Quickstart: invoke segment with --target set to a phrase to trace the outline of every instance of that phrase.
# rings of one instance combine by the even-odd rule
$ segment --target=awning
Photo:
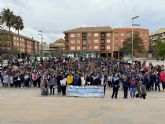
[[[75,54],[75,52],[68,52],[65,54]]]
[[[80,54],[96,54],[96,52],[92,52],[82,51],[84,52],[80,52]]]

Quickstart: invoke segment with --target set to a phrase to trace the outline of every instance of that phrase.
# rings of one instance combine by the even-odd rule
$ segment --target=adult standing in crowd
[[[164,92],[165,90],[165,72],[163,71],[161,72],[160,73],[160,81],[162,82],[162,86]]]
[[[115,95],[116,100],[117,98],[118,92],[120,85],[120,79],[116,73],[115,76],[112,80],[113,90],[112,95],[112,99]]]
[[[66,85],[67,87],[66,76],[65,78],[63,75],[62,80],[60,80],[61,87],[62,95],[65,96],[66,94]]]
[[[6,71],[5,73],[4,71],[3,80],[3,87],[8,87],[9,83],[9,76]]]
[[[134,76],[133,76],[130,81],[130,94],[131,98],[134,98],[135,96],[136,91],[137,87],[137,85],[138,81],[136,80]]]
[[[128,96],[128,91],[130,84],[128,79],[126,75],[123,75],[121,81],[123,85],[124,96],[125,100]]]
[[[49,82],[50,90],[50,95],[54,94],[52,95],[54,95],[55,91],[55,87],[57,87],[57,82],[56,75],[55,74],[51,74],[51,75],[48,82]]]
[[[73,78],[74,78],[72,74],[73,73],[69,73],[66,79],[68,85],[73,85],[73,80],[74,82]]]

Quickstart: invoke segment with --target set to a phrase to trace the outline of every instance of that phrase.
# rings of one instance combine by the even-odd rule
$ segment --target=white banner
[[[78,86],[67,86],[67,95],[70,96],[86,97],[104,97],[104,87],[100,86],[80,86],[82,87]]]

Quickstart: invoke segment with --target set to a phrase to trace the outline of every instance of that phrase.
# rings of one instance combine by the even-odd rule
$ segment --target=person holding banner
[[[118,74],[115,74],[115,76],[112,80],[113,90],[112,95],[112,99],[115,95],[116,100],[117,98],[118,92],[120,85],[120,77],[119,79]]]
[[[66,79],[67,84],[69,85],[73,85],[73,76],[70,72]]]
[[[104,86],[104,94],[105,96],[106,86],[106,81],[104,75],[102,75],[101,80],[101,85]]]
[[[66,95],[66,85],[67,87],[66,78],[64,76],[62,80],[60,80],[61,89],[63,97],[64,96]]]
[[[77,86],[81,86],[81,79],[79,75],[77,74],[75,74],[74,77],[74,84],[72,85]]]

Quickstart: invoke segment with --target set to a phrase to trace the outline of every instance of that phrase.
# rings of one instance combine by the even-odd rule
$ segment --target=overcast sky
[[[165,27],[165,0],[0,0],[0,10],[2,11],[3,8],[8,8],[13,11],[15,15],[19,15],[23,18],[25,27],[21,34],[40,40],[39,38],[38,31],[42,30],[44,34],[44,41],[49,42],[47,43],[53,42],[58,39],[64,37],[63,32],[65,30],[85,26],[111,26],[112,28],[119,27],[126,27],[131,26],[131,18],[135,16],[139,16],[135,23],[140,24],[140,27],[149,28],[150,31],[154,31],[161,27]]]

